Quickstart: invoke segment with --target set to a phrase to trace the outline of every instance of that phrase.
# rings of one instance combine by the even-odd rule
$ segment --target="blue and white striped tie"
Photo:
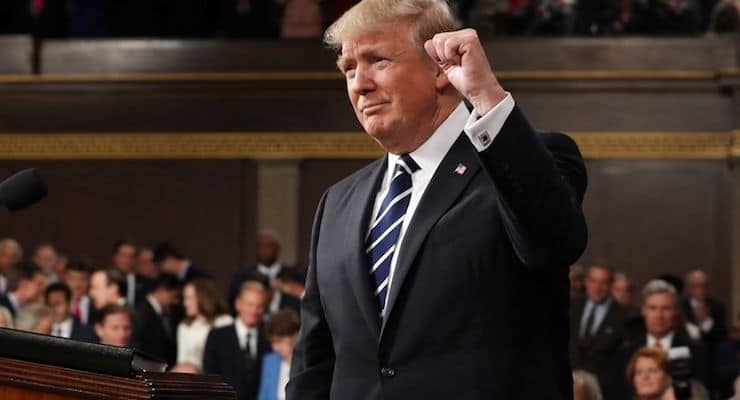
[[[380,208],[367,236],[366,251],[371,268],[370,273],[374,279],[375,287],[374,294],[378,301],[382,315],[385,306],[388,289],[390,269],[399,236],[410,200],[412,191],[412,174],[420,168],[416,162],[407,154],[400,157],[396,165],[387,193],[382,202]]]

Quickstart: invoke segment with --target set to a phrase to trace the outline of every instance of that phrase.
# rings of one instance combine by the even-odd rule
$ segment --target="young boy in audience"
[[[124,306],[116,304],[109,304],[100,309],[99,318],[95,325],[95,331],[99,338],[101,344],[123,347],[129,346],[132,329],[132,324],[130,311]]]
[[[261,379],[258,395],[258,400],[285,400],[285,387],[289,379],[292,353],[300,326],[298,315],[292,310],[286,308],[274,314],[267,325],[266,332],[274,351],[266,355],[263,361]]]

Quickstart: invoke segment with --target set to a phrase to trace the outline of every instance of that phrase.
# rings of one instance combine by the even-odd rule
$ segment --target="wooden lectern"
[[[52,400],[74,400],[114,399],[118,400],[141,399],[181,400],[181,399],[236,400],[235,391],[218,376],[212,375],[197,375],[173,373],[144,372],[130,378],[83,371],[0,357],[0,400],[29,400],[33,399]]]

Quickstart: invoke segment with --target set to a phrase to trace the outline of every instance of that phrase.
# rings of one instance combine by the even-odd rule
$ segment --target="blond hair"
[[[394,29],[397,25],[390,25],[401,20],[405,20],[411,23],[410,33],[412,42],[422,47],[425,41],[431,39],[435,34],[459,29],[460,25],[454,16],[446,0],[362,0],[346,12],[325,31],[324,38],[325,45],[334,51],[339,52],[344,41],[362,34],[390,29]]]

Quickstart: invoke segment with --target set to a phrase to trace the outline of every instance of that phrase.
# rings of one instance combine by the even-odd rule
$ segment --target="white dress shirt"
[[[177,332],[177,364],[190,364],[195,366],[202,371],[203,354],[206,341],[209,333],[211,329],[233,324],[233,318],[229,315],[223,315],[216,318],[211,325],[204,321],[196,320],[187,325],[184,321],[178,325]]]
[[[398,255],[401,250],[406,230],[423,195],[438,167],[463,130],[479,152],[488,148],[513,109],[515,104],[512,96],[508,92],[506,97],[490,111],[480,118],[474,111],[471,115],[463,101],[459,105],[426,141],[409,155],[421,168],[412,174],[412,191],[409,204],[401,228],[394,253],[391,262],[388,283],[388,294],[391,289]],[[387,168],[380,188],[376,195],[372,216],[368,228],[368,233],[379,212],[381,204],[389,189],[391,179],[394,172],[396,163],[401,156],[389,153],[387,159]],[[386,296],[386,303],[390,297]]]
[[[235,324],[235,326],[239,343],[240,349],[246,350],[248,345],[248,350],[252,357],[256,357],[257,353],[257,341],[258,329],[255,327],[248,327],[237,317]],[[246,342],[246,336],[248,331],[250,334],[250,340],[248,344]]]
[[[285,390],[290,377],[290,369],[291,363],[283,360],[280,367],[278,385],[277,396],[277,400],[285,400],[286,397]]]
[[[127,293],[126,297],[129,304],[135,304],[136,298],[135,300],[136,290],[136,277],[135,273],[131,272],[126,275],[127,279]]]
[[[652,348],[656,347],[656,342],[660,342],[660,347],[663,351],[667,352],[671,347],[674,336],[674,332],[671,332],[659,340],[653,336],[647,333],[647,347]]]
[[[54,323],[52,326],[51,335],[56,336],[69,339],[71,336],[73,325],[73,321],[71,317],[70,317],[59,323]]]
[[[276,262],[269,266],[267,266],[262,264],[258,264],[257,267],[258,272],[268,277],[270,281],[270,285],[272,285],[272,280],[274,280],[280,272],[282,268],[281,262]]]

